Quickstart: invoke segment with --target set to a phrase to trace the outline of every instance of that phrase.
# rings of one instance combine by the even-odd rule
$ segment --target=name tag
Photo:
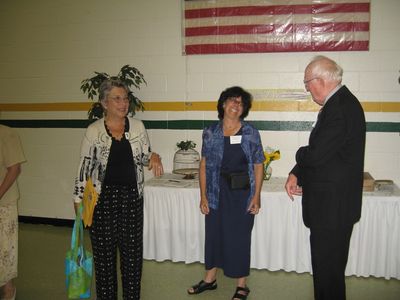
[[[236,135],[234,136],[230,136],[230,144],[241,144],[241,142],[242,136],[240,135]]]

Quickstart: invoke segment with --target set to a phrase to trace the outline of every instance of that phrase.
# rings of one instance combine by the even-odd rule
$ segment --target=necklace
[[[241,126],[241,122],[240,121],[234,124],[230,124],[228,125],[224,123],[223,125],[224,129],[228,129],[230,130],[235,129]]]
[[[223,127],[224,135],[228,136],[236,134],[236,132],[240,129],[241,125],[241,122],[239,122],[235,124],[231,124],[229,125],[223,124]]]
[[[124,118],[123,122],[119,122],[115,123],[109,121],[111,120],[105,120],[105,126],[107,130],[111,136],[112,137],[117,140],[121,140],[126,126],[125,122],[126,122]]]

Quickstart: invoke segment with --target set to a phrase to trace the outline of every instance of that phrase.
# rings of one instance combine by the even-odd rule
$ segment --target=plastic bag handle
[[[83,238],[83,226],[82,217],[83,207],[82,203],[81,203],[78,208],[73,228],[71,242],[71,249],[73,253],[73,257],[79,258],[79,264],[81,264],[86,258],[86,254],[84,250],[83,243],[84,239]],[[80,257],[78,257],[79,251],[80,253]]]

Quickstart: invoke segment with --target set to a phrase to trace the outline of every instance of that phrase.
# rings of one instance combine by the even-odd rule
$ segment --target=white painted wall
[[[144,102],[159,101],[215,101],[222,90],[231,85],[240,85],[248,89],[289,88],[303,88],[303,69],[315,53],[277,53],[189,56],[181,56],[181,0],[123,0],[116,2],[101,0],[74,1],[66,0],[1,0],[0,7],[0,103],[75,102],[87,100],[79,89],[81,80],[92,75],[94,70],[115,74],[123,64],[130,64],[140,69],[149,83],[139,91],[138,95]],[[21,190],[20,214],[46,217],[69,218],[73,216],[71,197],[83,129],[38,129],[20,128],[19,131],[28,161],[24,166],[19,182]],[[400,66],[400,23],[397,16],[400,9],[400,0],[371,0],[371,33],[370,52],[340,52],[322,53],[338,61],[345,70],[344,83],[363,101],[400,101],[400,86],[398,82]],[[367,133],[365,169],[378,179],[393,179],[400,185],[400,133]],[[274,176],[285,176],[293,165],[295,152],[300,145],[307,143],[308,132],[278,132],[262,131],[263,144],[281,149],[282,159],[273,163]],[[201,131],[148,130],[154,149],[162,154],[166,170],[171,171],[176,142],[185,139],[194,139],[201,148]],[[0,112],[0,119],[85,119],[86,112]],[[216,119],[216,112],[151,112],[147,111],[136,116],[144,120]],[[314,120],[315,113],[273,112],[255,112],[249,115],[248,120]],[[366,113],[367,121],[400,122],[400,113]]]

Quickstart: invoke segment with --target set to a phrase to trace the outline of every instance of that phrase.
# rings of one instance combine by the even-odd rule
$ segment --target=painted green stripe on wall
[[[400,132],[400,123],[382,122],[367,122],[366,126],[368,132]]]
[[[0,120],[0,124],[6,125],[11,127],[20,128],[85,128],[90,124],[90,120]],[[144,124],[147,129],[158,129],[181,130],[200,130],[216,121],[214,120],[177,120],[173,121],[143,120]],[[305,121],[250,121],[258,130],[277,131],[310,131],[313,122]],[[400,132],[400,122],[367,122],[367,132]]]

